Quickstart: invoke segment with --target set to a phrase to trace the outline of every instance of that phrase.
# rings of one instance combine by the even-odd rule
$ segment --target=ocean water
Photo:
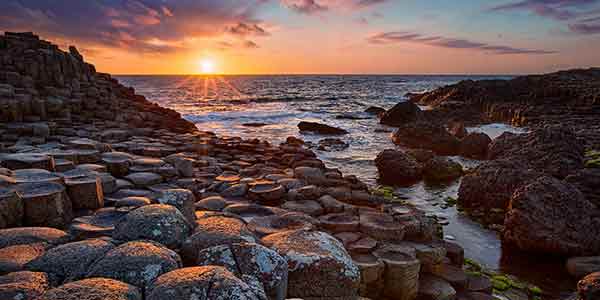
[[[202,130],[212,131],[221,135],[263,139],[277,144],[291,135],[315,143],[326,137],[321,135],[300,133],[296,125],[301,121],[315,121],[346,129],[350,134],[338,137],[348,144],[348,148],[341,151],[321,151],[313,149],[328,166],[338,168],[348,175],[353,174],[372,186],[377,186],[377,172],[373,160],[381,150],[398,147],[392,143],[390,138],[393,128],[381,125],[376,117],[363,112],[370,106],[378,106],[388,109],[401,101],[406,101],[405,93],[422,92],[469,79],[508,79],[508,76],[388,76],[329,75],[325,76],[305,75],[277,75],[273,76],[116,76],[123,84],[134,87],[138,93],[163,106],[177,110],[188,120],[193,122]],[[413,186],[396,188],[396,194],[430,214],[435,215],[447,224],[444,229],[446,239],[458,242],[465,248],[465,255],[492,269],[516,275],[551,292],[556,300],[574,285],[564,274],[562,260],[528,255],[513,251],[503,246],[496,232],[484,228],[454,208],[442,208],[448,197],[457,197],[460,180],[443,185],[431,186],[421,182]],[[484,132],[494,138],[506,131],[521,133],[527,130],[523,128],[516,128],[502,124],[488,124],[467,130]],[[453,157],[467,168],[474,167],[480,162]],[[259,127],[243,125],[250,123],[260,123],[265,125]]]

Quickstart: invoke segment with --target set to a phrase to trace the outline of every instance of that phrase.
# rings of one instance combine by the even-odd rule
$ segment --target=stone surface
[[[578,279],[583,277],[591,273],[600,272],[600,257],[596,256],[592,256],[590,257],[573,257],[568,259],[566,264],[566,268],[569,274],[573,276]]]
[[[45,251],[48,245],[44,243],[32,243],[34,244],[16,245],[3,248],[0,249],[0,274],[4,274],[19,271],[24,270],[26,264],[44,254]]]
[[[330,135],[338,135],[345,134],[349,133],[346,130],[338,128],[323,124],[312,122],[303,122],[305,121],[298,123],[298,127],[301,132],[304,131],[314,132],[316,133]]]
[[[424,179],[430,182],[446,182],[451,181],[457,179],[463,175],[463,171],[462,166],[458,163],[449,159],[440,157],[435,157],[427,161],[423,166],[423,173]]]
[[[418,181],[422,178],[422,166],[413,158],[405,152],[387,149],[379,153],[375,160],[375,163],[379,172],[380,180],[388,183],[399,184],[410,183]]]
[[[28,300],[41,299],[39,298],[50,286],[48,276],[44,273],[36,272],[22,271],[20,272],[13,272],[0,277],[0,299],[23,300]]]
[[[263,243],[276,251],[287,259],[289,268],[288,291],[288,297],[312,298],[311,297],[349,298],[357,296],[360,279],[360,272],[340,242],[328,234],[321,232],[300,230],[277,233],[262,238]]]
[[[69,197],[70,198],[74,209],[97,209],[104,206],[104,193],[101,180],[99,177],[93,177],[81,177],[66,179],[65,183]]]
[[[384,112],[379,123],[391,126],[398,126],[418,120],[421,116],[421,109],[417,105],[409,101],[404,102],[400,102],[390,109]]]
[[[12,227],[16,227],[22,225],[24,213],[24,205],[22,197],[15,189],[11,188],[6,188],[0,187],[0,229],[5,228]]]
[[[458,138],[450,134],[443,126],[428,122],[418,122],[401,125],[394,133],[392,138],[393,142],[399,145],[414,148],[420,148],[434,151],[437,155],[455,155],[459,153],[460,142]]]
[[[49,290],[42,295],[38,300],[142,300],[143,298],[142,292],[137,288],[133,286],[116,280],[104,278],[91,278],[79,281],[68,283],[53,289]]]
[[[61,230],[53,228],[43,227],[21,227],[17,228],[0,229],[0,248],[17,245],[40,243],[59,244],[68,240],[68,234]]]
[[[401,247],[389,246],[378,250],[374,252],[375,256],[384,262],[385,265],[383,294],[391,299],[406,300],[415,299],[419,289],[419,281],[420,261],[415,257],[415,253],[410,249]]]
[[[492,141],[492,140],[487,134],[483,133],[474,132],[467,135],[461,140],[460,144],[460,148],[459,152],[461,156],[477,159],[485,159],[487,156],[488,148]]]
[[[441,279],[431,275],[425,275],[420,277],[419,284],[419,295],[420,299],[427,300],[451,300],[455,299],[456,295],[456,290],[448,283]]]
[[[56,183],[45,183],[32,183],[20,184],[17,188],[22,194],[24,206],[24,224],[31,226],[47,226],[61,228],[65,227],[73,218],[72,204],[67,194],[64,186]]]
[[[577,293],[580,300],[592,300],[600,298],[600,273],[596,272],[588,275],[577,283]]]

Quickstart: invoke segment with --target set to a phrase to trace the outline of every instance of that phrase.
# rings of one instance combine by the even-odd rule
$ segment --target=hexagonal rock
[[[109,173],[116,177],[121,177],[126,176],[129,172],[129,168],[134,158],[133,156],[127,153],[121,152],[108,152],[102,154],[102,161],[106,166]]]
[[[12,272],[20,271],[25,269],[25,265],[29,262],[44,254],[45,250],[48,245],[44,243],[36,243],[32,244],[20,245],[15,245],[7,247],[0,249],[0,274],[4,274]]]
[[[50,171],[55,171],[55,163],[53,157],[48,155],[35,153],[18,153],[16,154],[11,154],[5,155],[0,158],[1,165],[7,168],[12,170],[23,169],[44,169]]]
[[[198,254],[201,250],[215,246],[222,245],[245,242],[255,242],[255,238],[247,228],[244,222],[238,219],[224,216],[212,216],[197,220],[195,229],[191,236],[185,240],[181,248],[181,254],[185,262],[195,262]]]
[[[72,220],[73,216],[72,205],[71,201],[67,195],[65,187],[56,183],[43,183],[29,183],[17,185],[17,188],[22,194],[24,205],[24,224],[36,226],[48,226],[61,228],[65,226]]]
[[[0,228],[14,227],[21,226],[24,213],[24,205],[23,200],[20,194],[11,188],[4,188],[0,187]]]
[[[288,268],[287,261],[276,252],[270,249],[255,243],[237,243],[235,244],[218,246],[206,249],[199,253],[197,262],[198,266],[215,265],[225,267],[239,278],[243,278],[244,275],[257,278],[263,287],[269,299],[278,300],[282,300],[286,298],[287,292]]]
[[[146,300],[153,300],[176,299],[213,300],[211,299],[263,300],[267,299],[262,288],[251,278],[247,278],[243,281],[224,268],[216,266],[202,266],[179,269],[160,276],[148,289],[146,293]]]
[[[37,258],[30,261],[27,265],[28,270],[44,272],[55,276],[61,281],[67,282],[82,279],[85,275],[89,266],[98,259],[102,257],[109,251],[116,247],[112,242],[106,239],[90,239],[81,241],[64,244],[50,249]]]
[[[22,272],[13,272],[0,277],[0,299],[28,300],[41,299],[39,298],[49,287],[49,282],[47,274],[38,272],[20,271]]]
[[[59,244],[67,241],[69,237],[67,233],[59,229],[44,227],[20,227],[16,228],[0,229],[0,248],[16,245],[20,245],[38,243],[40,242],[52,244]]]
[[[229,205],[223,209],[223,212],[228,213],[234,214],[247,221],[251,220],[256,217],[260,217],[267,216],[275,214],[274,210],[272,208],[256,204],[251,204],[239,203],[237,204],[233,204]]]
[[[299,212],[304,213],[308,215],[316,217],[322,215],[324,210],[322,206],[316,201],[312,200],[301,200],[297,201],[288,201],[281,205],[281,208],[291,211]]]
[[[384,277],[385,265],[382,260],[370,254],[353,254],[352,258],[354,262],[359,268],[361,273],[360,294],[361,296],[373,299],[380,299],[384,288]]]
[[[91,278],[73,282],[71,282],[50,290],[43,294],[38,300],[99,300],[103,299],[110,300],[143,300],[142,294],[139,289],[133,286],[116,280],[104,278]]]
[[[331,236],[323,232],[300,230],[276,233],[265,237],[262,240],[265,245],[275,250],[287,259],[289,268],[288,283],[288,297],[309,298],[313,297],[332,298],[348,298],[357,296],[360,279],[360,272],[340,242]]]
[[[387,246],[376,251],[372,254],[381,259],[385,264],[384,282],[385,282],[383,294],[391,299],[406,300],[415,299],[417,295],[419,287],[419,283],[420,261],[414,256],[414,252],[409,248],[393,246]]]
[[[163,159],[168,163],[174,166],[180,176],[187,177],[192,177],[194,170],[194,164],[195,160],[187,157],[181,154],[174,154]]]
[[[182,267],[180,256],[175,252],[157,243],[149,241],[133,241],[121,245],[111,250],[102,258],[94,263],[90,268],[86,277],[90,278],[95,277],[100,277],[116,279],[136,286],[142,288],[146,287],[160,275]]]
[[[67,188],[67,192],[71,200],[74,209],[97,209],[104,206],[104,195],[100,178],[96,177],[80,177],[68,179],[65,180],[65,184]]]
[[[158,174],[149,172],[141,172],[139,173],[133,173],[125,177],[126,179],[130,181],[137,187],[143,188],[146,187],[161,183],[163,180],[162,176]]]
[[[130,212],[131,208],[127,207],[119,208],[109,207],[107,208],[103,208],[98,210],[92,215],[80,217],[73,220],[69,227],[69,232],[75,239],[85,239],[101,237],[108,237],[112,236],[116,224],[126,215]]]
[[[289,213],[282,215],[275,215],[253,218],[248,224],[248,229],[260,236],[264,236],[275,233],[284,231],[301,229],[312,230],[317,226],[313,225],[318,222],[310,216],[299,213]]]
[[[43,182],[47,182],[62,183],[62,178],[54,173],[44,169],[20,169],[14,171],[14,178],[17,184],[26,183]]]
[[[419,299],[430,300],[450,300],[455,299],[456,295],[456,290],[447,282],[437,277],[427,274],[423,274],[419,280]]]
[[[219,196],[212,196],[204,198],[203,199],[195,203],[195,207],[196,209],[212,211],[222,211],[227,205],[227,203],[223,197]]]
[[[184,189],[169,189],[162,191],[157,199],[159,203],[173,206],[177,208],[183,214],[190,224],[193,224],[195,220],[195,207],[194,205],[196,201],[194,194],[190,190]]]
[[[336,233],[345,232],[355,232],[359,230],[359,217],[357,216],[345,213],[337,213],[333,214],[330,214],[319,217],[320,227],[327,231]]]
[[[368,235],[377,240],[384,241],[399,241],[403,240],[405,233],[405,226],[399,222],[395,220],[393,216],[384,213],[372,212],[360,212],[360,231],[363,233]]]
[[[131,197],[127,197],[120,199],[116,201],[114,206],[118,208],[119,207],[139,207],[152,204],[152,201],[148,198],[146,197],[132,196]]]
[[[255,184],[250,187],[247,194],[250,199],[255,201],[263,205],[277,206],[284,202],[284,198],[286,193],[285,189],[281,185],[274,183],[262,183],[258,184]]]
[[[171,249],[177,249],[188,236],[190,232],[190,225],[178,209],[173,206],[160,204],[143,206],[130,212],[116,224],[113,236],[117,240],[131,241],[145,239],[155,241],[162,244]]]

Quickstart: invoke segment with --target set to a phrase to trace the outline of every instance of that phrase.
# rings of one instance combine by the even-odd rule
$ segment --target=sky
[[[87,0],[0,0],[0,31],[32,31],[64,48],[73,45],[100,71],[115,74],[193,74],[207,72],[226,74],[509,74],[544,73],[561,69],[600,66],[600,0],[435,0],[429,1],[407,0]]]

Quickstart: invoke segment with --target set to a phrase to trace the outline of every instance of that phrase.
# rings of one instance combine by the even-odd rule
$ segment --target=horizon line
[[[131,73],[106,73],[112,76],[208,76],[206,77],[213,76],[513,76],[511,77],[529,75],[547,74],[545,73],[515,73],[511,74],[491,73],[471,73],[473,74],[465,73],[422,73],[420,74],[416,73],[410,74],[412,73],[218,73],[212,74],[190,73],[137,73],[139,74]]]

